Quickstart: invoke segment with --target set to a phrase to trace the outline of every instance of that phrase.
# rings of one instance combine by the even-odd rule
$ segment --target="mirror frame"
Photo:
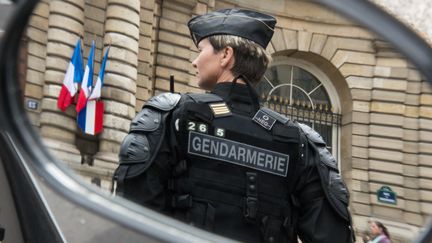
[[[97,188],[83,182],[49,153],[43,145],[42,140],[31,126],[22,104],[17,72],[19,40],[24,32],[29,17],[38,1],[34,0],[17,1],[14,13],[8,24],[5,32],[1,39],[0,50],[0,115],[0,156],[10,182],[14,178],[21,178],[13,183],[18,185],[14,190],[18,188],[31,188],[32,195],[27,195],[27,198],[33,198],[43,209],[43,199],[31,171],[36,171],[43,179],[47,185],[64,198],[88,210],[138,233],[144,236],[163,241],[188,242],[229,242],[229,239],[198,229],[118,197],[111,197],[103,193]],[[316,0],[316,2],[336,11],[361,24],[395,46],[409,60],[419,69],[430,83],[432,79],[432,49],[426,42],[410,29],[390,15],[366,0]],[[64,241],[60,231],[47,208],[34,217],[35,222],[50,222],[50,229],[44,232],[46,239]],[[432,224],[430,224],[414,242],[429,242],[432,238]],[[35,232],[40,232],[32,221],[33,230],[22,230],[26,234],[33,237]],[[26,205],[21,205],[21,210],[26,210]]]

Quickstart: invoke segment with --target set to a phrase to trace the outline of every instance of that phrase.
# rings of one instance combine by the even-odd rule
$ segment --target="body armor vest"
[[[292,196],[296,165],[302,156],[299,127],[288,125],[289,121],[280,115],[261,109],[254,118],[234,113],[220,97],[210,94],[189,94],[194,102],[188,102],[183,105],[179,116],[176,120],[177,140],[179,144],[178,151],[180,162],[174,170],[174,178],[170,183],[169,187],[172,191],[172,206],[177,210],[184,211],[185,220],[193,223],[198,226],[217,232],[224,232],[224,227],[232,227],[229,232],[251,231],[251,239],[259,239],[272,242],[285,241],[293,232],[294,214],[292,210],[296,203]],[[260,231],[260,236],[253,236]],[[267,126],[262,125],[266,122]]]
[[[303,223],[307,220],[314,224],[322,214],[319,208],[312,209],[314,213],[304,212],[303,205],[310,209],[309,202],[330,206],[336,215],[343,219],[353,236],[350,215],[348,209],[349,193],[339,174],[336,161],[327,149],[324,141],[320,135],[311,128],[303,124],[292,122],[275,112],[266,108],[256,108],[238,99],[234,102],[228,98],[229,106],[218,96],[210,94],[177,94],[165,93],[151,98],[132,121],[130,131],[123,141],[119,154],[120,164],[114,175],[117,193],[140,204],[147,205],[184,221],[234,239],[246,242],[296,242],[297,211],[309,215],[298,221]],[[338,229],[345,230],[340,224]],[[308,238],[301,238],[305,243]],[[314,229],[320,226],[312,225]]]

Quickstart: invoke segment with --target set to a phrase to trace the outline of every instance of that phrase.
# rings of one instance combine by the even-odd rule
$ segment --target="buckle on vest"
[[[257,198],[253,197],[247,197],[246,200],[246,206],[244,216],[247,220],[255,220],[256,218],[258,207],[258,202]]]
[[[192,207],[192,202],[193,204],[192,197],[190,194],[183,194],[185,195],[181,195],[173,196],[171,204],[172,204],[172,207],[182,209],[187,209]]]

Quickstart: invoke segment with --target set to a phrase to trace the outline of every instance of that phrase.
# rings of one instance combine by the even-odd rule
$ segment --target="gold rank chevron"
[[[230,110],[226,104],[227,103],[222,102],[220,103],[214,103],[209,105],[213,112],[215,117],[219,117],[232,115]]]

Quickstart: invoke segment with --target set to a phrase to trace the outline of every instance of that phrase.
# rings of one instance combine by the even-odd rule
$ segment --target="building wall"
[[[430,39],[432,36],[432,25],[429,21],[425,21],[432,13],[432,2],[419,0],[373,0],[371,1],[380,6],[396,16],[398,18],[414,28],[424,35]]]
[[[169,75],[174,74],[176,81],[175,88],[177,92],[199,92],[191,63],[198,53],[190,39],[186,23],[192,16],[221,8],[234,7],[258,9],[276,16],[278,20],[274,36],[267,50],[275,57],[287,56],[305,61],[319,69],[332,81],[339,97],[342,117],[341,138],[341,170],[351,192],[351,206],[355,227],[360,236],[367,228],[367,222],[371,217],[380,219],[388,226],[396,241],[406,241],[414,236],[432,212],[432,91],[415,68],[389,46],[368,31],[327,10],[306,1],[272,1],[272,5],[266,1],[226,0],[222,1],[206,0],[146,0],[136,1],[104,0],[76,0],[60,1],[41,1],[33,15],[26,33],[28,44],[26,83],[24,91],[25,98],[40,102],[38,108],[28,112],[33,125],[39,130],[53,153],[83,176],[86,180],[101,184],[101,188],[110,189],[110,179],[117,164],[117,156],[120,144],[129,129],[129,122],[150,96],[169,90]],[[105,105],[104,132],[96,137],[85,136],[77,129],[74,121],[75,113],[72,107],[62,114],[55,105],[67,65],[78,37],[84,37],[86,59],[92,39],[96,41],[96,53],[95,76],[98,71],[101,58],[105,49],[111,46],[103,91]],[[398,194],[398,204],[393,206],[377,202],[376,191],[383,185],[388,185]]]

